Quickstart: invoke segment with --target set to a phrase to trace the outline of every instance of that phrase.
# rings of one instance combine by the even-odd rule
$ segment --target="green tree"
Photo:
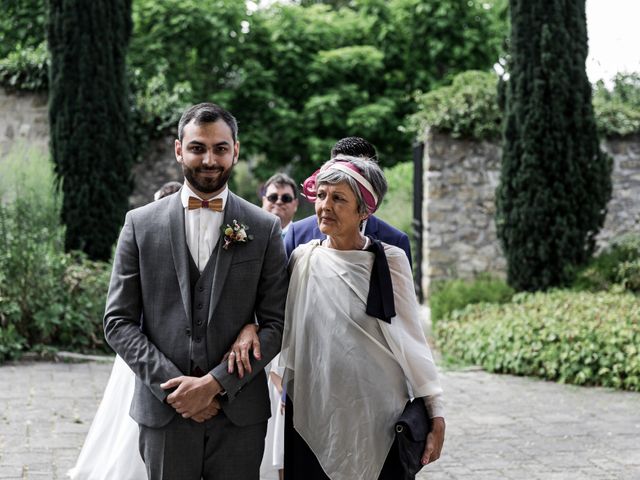
[[[307,173],[327,158],[329,148],[338,138],[352,134],[366,137],[378,147],[382,163],[389,166],[408,158],[413,134],[403,128],[406,116],[416,110],[415,92],[425,92],[449,82],[455,74],[473,68],[488,70],[503,53],[503,41],[507,28],[502,6],[506,0],[362,0],[279,3],[252,12],[241,0],[137,0],[132,3],[134,27],[128,57],[136,138],[135,145],[144,146],[148,135],[156,135],[175,125],[185,105],[206,100],[217,102],[233,111],[239,119],[243,158],[253,158],[252,169],[265,178],[275,169],[290,164],[297,177]],[[0,82],[42,88],[41,74],[46,61],[34,53],[18,56],[0,65]],[[17,0],[21,4],[42,5],[44,0]],[[31,66],[22,76],[14,73],[27,63]]]
[[[508,263],[508,282],[518,290],[538,290],[565,284],[570,280],[574,267],[584,264],[590,257],[594,249],[596,235],[604,220],[611,191],[611,160],[600,150],[591,101],[591,89],[585,70],[587,47],[585,0],[548,0],[537,2],[511,0],[511,41],[510,78],[508,84],[501,180],[497,192],[497,229]]]
[[[33,50],[45,42],[46,30],[46,5],[44,0],[0,0],[0,11],[3,13],[0,16],[0,59],[4,58],[12,52],[24,49]]]
[[[358,10],[373,15],[376,19],[374,30],[375,45],[385,53],[385,78],[388,88],[410,94],[417,90],[426,91],[451,82],[454,75],[466,70],[485,70],[492,67],[504,53],[505,38],[508,27],[504,12],[503,0],[485,2],[473,0],[463,2],[454,0],[357,0]]]
[[[200,102],[209,99],[225,105],[236,84],[238,61],[234,54],[240,43],[244,42],[245,33],[242,24],[248,18],[244,2],[233,0],[136,0],[133,4],[134,33],[130,48],[130,65],[145,81],[158,75],[165,81],[170,92],[177,83],[188,82],[192,91],[192,98],[188,98],[187,102]]]
[[[406,116],[417,109],[413,95],[416,90],[427,91],[469,68],[489,69],[501,54],[506,23],[494,5],[502,2],[398,0],[355,0],[339,6],[331,2],[314,2],[308,7],[278,4],[255,13],[250,20],[251,30],[240,49],[251,53],[241,56],[251,62],[242,61],[243,83],[236,89],[233,111],[237,113],[245,132],[244,152],[262,153],[264,160],[259,166],[260,171],[268,172],[284,164],[291,164],[297,177],[307,173],[327,158],[330,146],[339,138],[348,134],[366,137],[376,145],[383,163],[389,166],[408,158],[412,134],[402,129]]]
[[[131,0],[107,0],[99,2],[86,2],[78,0],[49,0],[48,36],[51,58],[49,114],[51,134],[51,148],[59,185],[63,192],[62,220],[66,227],[66,249],[84,250],[92,259],[109,259],[112,246],[117,237],[124,214],[128,208],[128,197],[131,188],[130,169],[133,158],[129,132],[129,111],[125,70],[125,61],[128,41],[131,30]]]
[[[323,4],[330,5],[336,8],[349,5],[353,0],[299,0],[299,3],[304,6],[308,6],[316,4]]]
[[[602,81],[597,82],[593,100],[593,104],[599,131],[608,137],[613,136],[622,136],[640,133],[640,72],[633,73],[618,73],[613,79],[613,86],[611,90],[607,89]]]
[[[345,113],[354,102],[362,99],[367,90],[358,83],[354,89],[351,79],[338,79],[335,83],[324,80],[329,68],[323,64],[323,60],[337,62],[329,52],[343,47],[366,45],[368,32],[373,19],[361,16],[351,10],[335,11],[325,5],[316,5],[306,8],[296,5],[275,5],[270,8],[256,12],[250,19],[250,31],[245,44],[240,47],[241,57],[250,61],[241,61],[242,74],[232,102],[232,109],[240,121],[244,154],[258,154],[262,160],[256,167],[258,175],[266,179],[275,168],[291,163],[295,177],[300,177],[327,158],[331,145],[347,131]],[[344,103],[345,98],[355,94],[351,102]],[[322,152],[314,157],[313,152]],[[362,59],[355,53],[354,58]]]
[[[0,0],[0,65],[0,85],[9,89],[28,90],[46,90],[48,83],[48,55],[46,41],[46,0]]]

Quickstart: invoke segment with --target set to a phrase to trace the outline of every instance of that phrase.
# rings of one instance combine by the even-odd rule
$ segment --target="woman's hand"
[[[269,373],[269,377],[276,388],[279,395],[282,396],[282,388],[283,390],[282,383],[282,377],[272,371],[272,372]]]
[[[227,353],[223,356],[223,362],[228,362],[228,373],[233,373],[237,365],[238,378],[243,378],[245,370],[250,374],[252,371],[249,353],[253,348],[253,355],[257,360],[261,360],[260,344],[259,339],[257,334],[258,326],[254,324],[247,324],[240,332],[236,340]]]
[[[435,461],[440,457],[444,441],[445,431],[445,422],[443,417],[436,417],[432,418],[433,424],[431,432],[428,434],[424,452],[421,459],[421,464],[426,465]]]

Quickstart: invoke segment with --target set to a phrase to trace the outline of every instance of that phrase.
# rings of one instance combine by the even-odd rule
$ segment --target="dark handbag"
[[[421,463],[421,458],[425,448],[427,436],[432,428],[432,420],[430,419],[422,398],[417,398],[406,404],[403,412],[395,424],[396,440],[398,451],[399,460],[406,476],[410,479],[417,474],[423,466]]]

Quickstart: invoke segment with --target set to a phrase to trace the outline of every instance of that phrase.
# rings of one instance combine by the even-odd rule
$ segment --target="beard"
[[[200,167],[190,168],[183,163],[182,166],[183,174],[191,186],[200,192],[205,193],[213,193],[222,189],[228,181],[232,172],[234,165],[232,165],[227,169],[218,166],[209,168]],[[218,172],[218,177],[207,177],[199,175],[202,172]]]

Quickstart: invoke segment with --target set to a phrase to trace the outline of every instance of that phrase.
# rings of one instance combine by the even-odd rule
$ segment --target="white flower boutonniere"
[[[227,225],[221,227],[224,242],[223,247],[226,251],[232,244],[239,243],[246,243],[254,238],[252,237],[254,236],[246,234],[249,227],[244,224],[240,223],[234,219],[231,225],[227,224]]]

